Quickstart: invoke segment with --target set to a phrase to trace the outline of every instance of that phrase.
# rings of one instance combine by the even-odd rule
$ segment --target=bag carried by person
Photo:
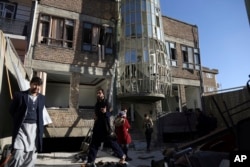
[[[150,122],[146,122],[148,123],[145,123],[146,133],[153,133],[153,128]]]
[[[92,139],[92,128],[90,128],[86,136],[85,136],[84,140],[81,144],[80,150],[81,148],[82,152],[88,152],[89,148],[89,145]]]
[[[112,128],[109,121],[107,120],[106,119],[105,124],[107,135],[108,138],[115,140],[117,139],[117,137],[115,132]]]

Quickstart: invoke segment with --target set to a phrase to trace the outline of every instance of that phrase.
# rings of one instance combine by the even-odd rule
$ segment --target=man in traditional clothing
[[[30,88],[25,91],[16,92],[11,103],[9,111],[13,119],[12,147],[12,155],[10,161],[8,162],[10,167],[33,167],[35,163],[37,156],[37,152],[42,152],[42,138],[44,129],[43,114],[43,110],[45,107],[45,96],[39,93],[40,88],[43,82],[41,78],[37,77],[33,77],[30,82]]]

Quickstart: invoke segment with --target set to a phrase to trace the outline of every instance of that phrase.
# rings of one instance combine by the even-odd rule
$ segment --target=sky
[[[160,0],[162,15],[193,25],[198,25],[201,65],[213,69],[218,69],[219,73],[216,78],[217,82],[220,86],[219,90],[245,86],[249,78],[250,72],[250,25],[248,19],[244,0]]]

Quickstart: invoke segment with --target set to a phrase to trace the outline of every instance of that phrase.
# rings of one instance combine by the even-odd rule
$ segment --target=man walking
[[[98,89],[97,94],[97,101],[95,107],[95,120],[93,129],[92,140],[89,147],[88,158],[88,162],[87,164],[83,164],[82,167],[89,166],[95,166],[95,161],[98,150],[102,142],[109,142],[111,147],[116,154],[120,159],[119,163],[125,163],[125,159],[126,157],[116,140],[109,136],[110,135],[109,131],[110,127],[110,118],[111,114],[109,110],[109,106],[107,101],[105,98],[103,89]]]
[[[151,138],[153,131],[153,122],[151,118],[150,118],[148,114],[144,114],[144,124],[145,134],[147,146],[147,150],[149,153],[150,149],[151,142]]]
[[[9,111],[13,119],[12,147],[12,155],[10,161],[8,162],[10,167],[33,167],[35,163],[37,156],[37,152],[42,152],[42,147],[43,125],[43,110],[45,106],[45,96],[39,93],[40,87],[43,83],[41,78],[37,77],[33,77],[30,82],[30,88],[25,91],[16,92],[11,103]]]

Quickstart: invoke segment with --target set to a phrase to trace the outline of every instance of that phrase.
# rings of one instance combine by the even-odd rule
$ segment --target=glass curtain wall
[[[170,75],[170,70],[167,59],[166,50],[164,42],[164,36],[161,16],[159,0],[121,0],[121,10],[120,37],[118,74],[118,95],[141,94],[153,94],[163,96],[165,95],[171,80]]]

